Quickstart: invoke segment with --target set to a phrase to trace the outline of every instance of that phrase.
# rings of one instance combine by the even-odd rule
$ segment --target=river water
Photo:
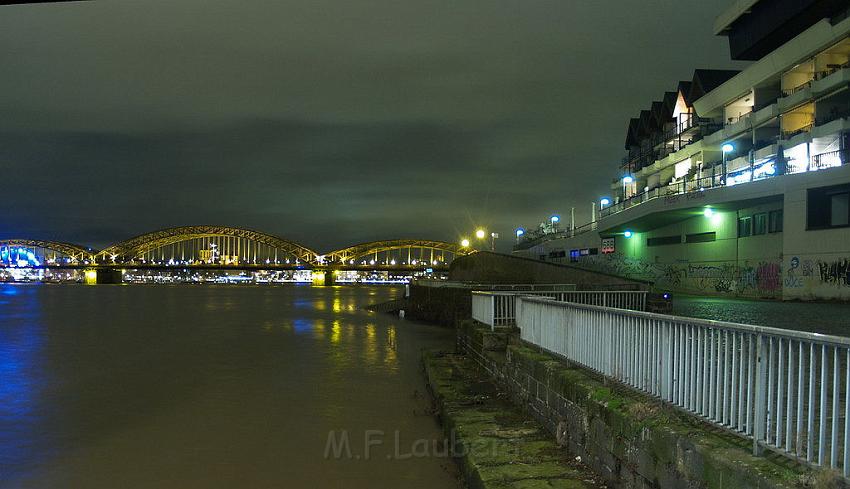
[[[421,348],[453,348],[453,331],[363,311],[362,305],[397,298],[403,289],[387,287],[231,286],[125,286],[22,285],[0,284],[0,487],[21,488],[292,488],[459,487],[452,461],[434,449],[425,456],[410,456],[417,440],[440,440],[440,428],[431,415],[419,364]],[[338,457],[328,447],[329,436],[334,441]],[[347,432],[348,450],[339,449]]]

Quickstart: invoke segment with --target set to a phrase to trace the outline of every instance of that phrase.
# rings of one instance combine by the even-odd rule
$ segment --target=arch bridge
[[[0,239],[0,263],[6,265],[17,264],[21,262],[32,263],[34,260],[39,263],[52,264],[86,264],[94,262],[93,250],[79,245],[57,241],[25,239]]]
[[[470,250],[459,245],[442,241],[409,239],[395,239],[362,243],[328,253],[319,257],[322,263],[332,266],[341,266],[367,267],[376,265],[406,267],[435,267],[444,266],[451,262],[455,257],[469,254]]]
[[[238,227],[199,225],[167,228],[140,235],[112,245],[98,251],[84,246],[56,241],[21,239],[0,240],[0,267],[124,267],[143,268],[176,267],[286,269],[300,268],[350,270],[374,269],[378,270],[444,268],[456,258],[476,251],[456,244],[437,240],[397,239],[366,242],[322,254],[297,242],[262,232]]]
[[[164,229],[141,235],[108,247],[96,254],[97,263],[110,264],[215,264],[236,266],[250,264],[315,264],[317,253],[313,250],[295,242],[265,233],[248,229],[222,226],[184,226]]]

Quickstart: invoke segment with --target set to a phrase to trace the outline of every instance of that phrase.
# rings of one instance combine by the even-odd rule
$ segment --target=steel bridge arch
[[[365,256],[388,251],[400,250],[410,248],[421,248],[450,253],[456,256],[461,256],[473,253],[476,250],[456,244],[435,240],[403,239],[394,239],[362,243],[338,250],[330,252],[324,255],[324,263],[331,264],[347,263],[351,260],[356,260]]]
[[[95,251],[89,249],[83,246],[70,243],[46,240],[22,239],[17,238],[13,239],[0,239],[0,247],[44,248],[67,256],[77,261],[94,260]]]
[[[314,263],[319,253],[298,243],[265,233],[248,229],[223,226],[200,225],[192,226],[172,227],[143,234],[112,245],[97,253],[97,261],[107,263],[113,261],[113,257],[117,257],[116,261],[132,260],[158,248],[193,239],[216,237],[233,237],[246,239],[272,247],[295,256],[298,260],[308,264]]]

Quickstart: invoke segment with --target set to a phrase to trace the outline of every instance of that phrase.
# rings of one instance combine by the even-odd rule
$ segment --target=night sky
[[[500,248],[508,250],[516,226],[533,226],[555,211],[565,217],[574,205],[581,224],[589,218],[590,202],[606,194],[620,163],[628,120],[698,68],[732,68],[724,38],[712,36],[712,22],[730,0],[444,0],[241,0],[101,0],[93,2],[0,6],[0,167],[4,176],[0,237],[46,238],[99,246],[162,227],[193,224],[220,224],[258,229],[325,250],[374,239],[410,237],[455,240],[480,225],[501,233]]]

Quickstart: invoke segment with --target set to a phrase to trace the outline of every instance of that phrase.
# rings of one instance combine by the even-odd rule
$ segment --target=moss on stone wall
[[[464,356],[426,352],[423,359],[429,384],[436,399],[447,437],[454,440],[455,453],[469,487],[478,489],[524,488],[528,489],[547,488],[573,489],[602,487],[600,480],[592,471],[558,447],[550,435],[534,420],[503,398],[492,383],[476,369],[476,365]]]
[[[491,356],[491,367],[512,399],[542,422],[568,450],[578,455],[611,482],[623,487],[789,488],[794,487],[834,487],[836,478],[830,474],[826,475],[778,455],[753,456],[751,442],[651,397],[513,339],[502,357]],[[459,334],[477,338],[486,333],[481,326],[471,321],[462,325]],[[462,339],[461,343],[475,350],[476,342]]]

